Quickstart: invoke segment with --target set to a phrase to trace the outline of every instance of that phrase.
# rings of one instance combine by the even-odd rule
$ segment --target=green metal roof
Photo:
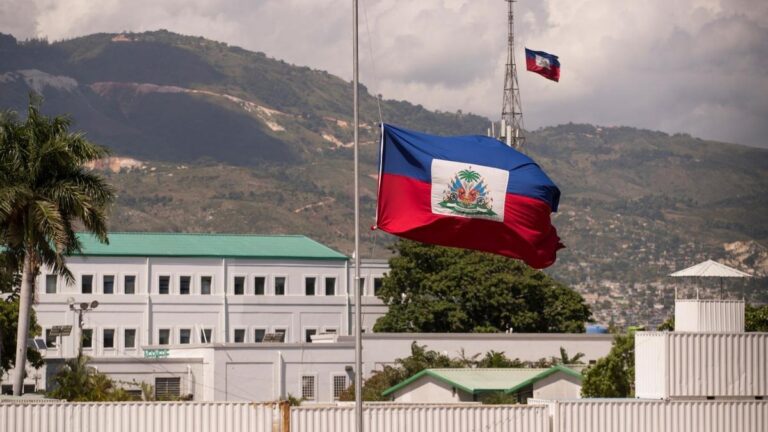
[[[196,257],[274,259],[347,260],[346,256],[328,247],[305,236],[297,235],[258,235],[236,234],[217,234],[116,232],[108,234],[109,244],[103,244],[90,234],[77,234],[82,246],[82,251],[72,255],[81,256],[120,256],[143,257]]]
[[[387,396],[409,385],[425,376],[429,376],[472,394],[493,391],[503,391],[507,393],[514,393],[526,386],[557,372],[562,372],[581,379],[582,375],[572,369],[558,365],[550,368],[483,368],[425,369],[400,383],[382,392],[382,396]]]

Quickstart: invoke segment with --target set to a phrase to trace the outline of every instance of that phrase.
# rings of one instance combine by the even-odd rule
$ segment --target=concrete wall
[[[571,356],[581,351],[585,356],[583,360],[588,363],[606,355],[612,346],[613,335],[605,334],[528,334],[520,333],[498,334],[452,334],[430,333],[376,333],[363,335],[363,359],[367,375],[372,371],[394,363],[395,359],[410,356],[412,342],[453,357],[460,356],[462,348],[467,356],[478,354],[483,355],[490,350],[501,351],[509,358],[533,361],[546,357],[559,356],[559,348],[563,346]],[[339,341],[352,343],[354,338],[346,337],[339,337]]]

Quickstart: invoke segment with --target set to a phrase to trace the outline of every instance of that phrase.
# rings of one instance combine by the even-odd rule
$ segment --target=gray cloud
[[[651,0],[644,2],[605,0],[522,0],[516,3],[517,55],[526,126],[532,128],[570,121],[643,127],[671,132],[685,132],[705,138],[768,147],[768,72],[768,3],[746,0]],[[52,40],[99,32],[140,31],[162,28],[186,34],[200,35],[265,53],[289,62],[326,70],[347,79],[351,78],[351,1],[343,0],[135,0],[131,2],[76,0],[7,0],[0,4],[0,30],[21,37],[45,36]],[[499,0],[361,0],[361,76],[368,88],[389,98],[406,99],[434,109],[472,111],[495,118],[499,116],[505,57],[506,27],[505,3]],[[522,46],[549,51],[561,56],[562,80],[556,84],[524,71]]]

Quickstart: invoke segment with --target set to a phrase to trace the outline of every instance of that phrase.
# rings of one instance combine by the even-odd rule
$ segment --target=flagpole
[[[359,88],[358,81],[359,77],[358,72],[358,0],[353,0],[353,97],[354,169],[354,259],[355,321],[355,372],[354,376],[355,384],[355,423],[357,432],[363,432],[362,378],[363,374],[362,365],[362,297],[360,281],[359,220],[359,164],[358,160],[359,138],[359,102],[358,98]]]

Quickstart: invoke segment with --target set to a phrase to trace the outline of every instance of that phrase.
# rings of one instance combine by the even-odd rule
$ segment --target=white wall
[[[581,397],[581,380],[578,378],[566,373],[558,371],[534,383],[533,388],[533,397],[537,399],[576,399]]]
[[[392,395],[394,402],[401,403],[452,403],[473,401],[472,395],[435,378],[431,376],[425,375],[416,381],[397,391]]]
[[[639,332],[635,334],[635,392],[637,397],[645,399],[663,399],[668,397],[668,390],[666,386],[668,379],[667,345],[664,333],[655,332],[651,333],[645,332]]]
[[[743,300],[721,300],[699,299],[675,299],[675,332],[712,332],[735,333],[743,333],[745,328],[745,304]]]

